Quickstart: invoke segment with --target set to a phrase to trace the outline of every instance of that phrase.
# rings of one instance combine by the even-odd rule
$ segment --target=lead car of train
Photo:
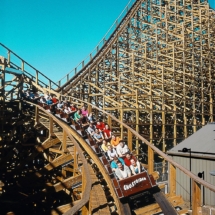
[[[130,207],[131,210],[134,210],[138,208],[143,207],[156,202],[154,197],[152,195],[160,191],[159,187],[157,185],[155,179],[159,178],[159,173],[155,172],[151,175],[145,170],[142,172],[124,179],[118,180],[113,172],[107,159],[103,154],[101,157],[99,157],[101,161],[105,167],[112,180],[115,190],[118,196],[122,203],[128,203]],[[92,145],[93,150],[97,151],[98,156],[100,155],[100,151],[99,153]]]

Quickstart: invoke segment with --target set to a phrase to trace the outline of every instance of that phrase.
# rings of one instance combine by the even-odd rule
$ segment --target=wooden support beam
[[[49,214],[54,215],[59,215],[59,211],[61,214],[64,214],[72,208],[74,204],[72,203],[67,203],[69,204],[62,205],[58,207],[56,208],[58,209],[54,209],[50,211],[52,212]]]
[[[165,215],[178,215],[177,211],[175,209],[167,199],[165,195],[161,192],[158,192],[153,195],[156,200],[156,201],[159,205],[161,207],[162,211]]]
[[[60,143],[60,140],[57,138],[53,139],[48,139],[42,143],[42,145],[37,147],[37,150],[40,152],[57,144],[58,143]]]
[[[71,177],[65,180],[54,185],[55,191],[58,192],[64,189],[68,189],[75,185],[80,186],[81,186],[82,179],[82,175],[77,175],[79,176]]]
[[[82,214],[84,215],[88,215],[89,213],[90,212],[91,212],[90,206],[90,202],[89,202],[83,206],[82,209]],[[86,186],[86,182],[87,178],[85,177],[85,173],[83,167],[82,170],[82,192],[84,192]]]
[[[64,152],[60,150],[52,148],[49,148],[49,152],[53,152],[59,154],[63,154]]]
[[[63,130],[63,135],[62,146],[62,150],[65,151],[67,146],[66,142],[67,144],[67,134],[65,130]]]
[[[192,214],[200,215],[198,214],[200,214],[199,209],[199,208],[201,205],[201,185],[194,180],[192,178]]]
[[[154,173],[154,151],[150,148],[152,147],[148,147],[148,172],[150,175],[153,171]]]
[[[75,146],[74,149],[74,154],[73,152],[74,156],[74,160],[73,171],[74,176],[78,175],[77,174],[78,164],[78,154]]]
[[[169,192],[171,196],[174,196],[176,193],[176,170],[175,166],[174,166],[171,164],[169,164]]]
[[[112,128],[112,118],[109,116],[108,115],[107,123],[109,126],[111,130]]]
[[[49,170],[48,171],[54,168],[64,164],[64,163],[68,162],[73,159],[73,156],[70,154],[64,154],[58,157],[54,160],[45,166],[45,169]]]
[[[132,151],[133,151],[132,138],[132,134],[130,130],[127,130],[128,135],[127,140],[128,144],[128,148]]]
[[[120,125],[120,138],[123,139],[124,139],[124,136],[123,127],[124,126]],[[123,116],[124,112],[123,109],[120,109],[120,120],[123,121]],[[123,104],[121,101],[121,106],[123,106]]]
[[[68,167],[64,167],[62,168],[66,171],[72,172],[72,174],[74,170],[73,169],[75,168]]]
[[[49,136],[50,138],[53,134],[53,121],[52,117],[49,117]]]

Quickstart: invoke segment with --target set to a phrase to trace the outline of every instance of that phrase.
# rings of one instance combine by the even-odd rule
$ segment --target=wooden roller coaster
[[[168,157],[165,152],[209,122],[214,122],[214,75],[215,11],[209,8],[207,0],[143,0],[130,1],[130,2],[112,27],[93,52],[84,61],[57,83],[51,80],[4,45],[0,44],[0,115],[1,122],[0,133],[0,214],[8,214],[11,210],[15,214],[136,214],[155,214],[162,211],[166,214],[185,214],[189,211],[183,204],[183,199],[176,195],[177,177],[177,169],[182,174],[186,174],[192,181],[192,215],[200,215],[201,207],[201,186],[215,193],[215,187],[195,175]],[[22,92],[28,89],[33,92],[48,92],[56,95],[58,99],[72,102],[80,106],[85,104],[97,119],[102,118],[120,138],[126,140],[129,147],[141,160],[147,168],[147,172],[141,173],[138,177],[133,176],[127,181],[118,181],[114,179],[113,175],[98,146],[91,144],[82,126],[77,126],[75,122],[66,120],[42,108],[37,102],[23,98]],[[163,193],[164,182],[159,183],[158,177],[154,172],[155,162],[162,162],[160,175],[167,173],[165,167],[168,163],[168,194]],[[179,211],[175,210],[176,205],[181,207]],[[146,182],[140,183],[143,177]],[[139,187],[133,186],[135,181]]]

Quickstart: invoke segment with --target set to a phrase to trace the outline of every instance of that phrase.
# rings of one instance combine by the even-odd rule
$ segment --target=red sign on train
[[[156,185],[156,184],[153,177],[148,175],[148,173],[147,172],[143,172],[139,174],[138,174],[122,180],[119,180],[119,185],[124,196],[128,196],[133,194],[136,193],[140,192],[140,191],[148,189]]]

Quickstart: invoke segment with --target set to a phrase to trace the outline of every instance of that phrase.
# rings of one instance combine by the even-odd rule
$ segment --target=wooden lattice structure
[[[136,1],[130,10],[109,39],[105,42],[103,47],[91,61],[85,67],[83,62],[83,68],[78,73],[58,90],[62,92],[80,98],[108,111],[128,124],[152,143],[164,151],[170,148],[189,136],[203,125],[214,120],[214,58],[215,32],[214,28],[215,16],[215,12],[209,8],[207,1],[199,0],[176,0],[156,1]],[[120,135],[125,136],[122,130]],[[68,81],[69,74],[66,77]]]
[[[41,183],[46,193],[53,192],[64,191],[63,195],[68,197],[68,203],[55,205],[55,210],[47,209],[52,214],[76,212],[82,210],[83,215],[92,212],[96,214],[123,214],[123,209],[104,166],[86,142],[79,131],[69,128],[53,116],[37,105],[22,100],[22,89],[28,89],[38,91],[55,93],[57,97],[62,99],[66,98],[79,104],[88,105],[89,110],[94,112],[97,118],[102,117],[122,139],[127,139],[129,147],[137,153],[147,153],[148,172],[152,173],[154,169],[154,163],[159,157],[154,158],[154,154],[162,158],[163,163],[169,162],[169,196],[170,202],[183,201],[175,196],[177,181],[176,169],[178,168],[192,180],[193,204],[193,213],[196,214],[201,204],[201,185],[214,192],[215,188],[176,163],[162,153],[190,135],[208,122],[214,122],[214,75],[215,11],[209,8],[207,0],[152,0],[137,0],[132,2],[131,8],[127,7],[126,14],[120,21],[116,20],[116,28],[109,37],[102,40],[102,45],[97,46],[95,55],[90,54],[88,62],[82,61],[82,69],[75,68],[73,72],[66,75],[66,82],[63,78],[57,84],[22,59],[2,44],[0,46],[8,51],[8,56],[0,57],[0,88],[1,121],[0,140],[0,158],[5,164],[1,172],[12,172],[12,177],[17,176],[16,168],[20,165],[24,175],[33,171],[38,178],[50,179],[45,183]],[[34,159],[38,154],[45,160],[43,167],[25,166],[26,162],[20,152],[26,153],[28,160]],[[138,209],[137,214],[160,210],[159,205],[155,205]],[[30,137],[33,145],[37,145],[36,150],[28,147]],[[13,63],[11,56],[18,58],[20,65]],[[94,168],[94,172],[87,164],[87,159]],[[5,186],[14,186],[14,182],[11,178],[12,183]],[[111,212],[110,201],[115,211]],[[36,196],[34,189],[30,195]],[[69,160],[71,166],[67,166]],[[28,180],[27,175],[24,181]],[[12,154],[13,159],[9,159]],[[71,189],[73,185],[77,187]],[[21,188],[25,187],[22,183]]]

